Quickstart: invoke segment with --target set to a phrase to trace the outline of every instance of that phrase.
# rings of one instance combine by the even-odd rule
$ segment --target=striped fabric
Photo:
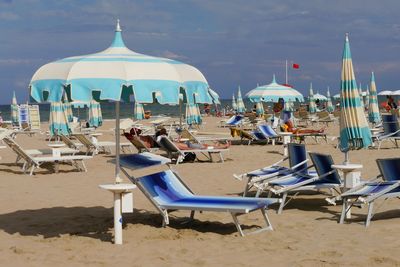
[[[137,120],[142,120],[145,118],[144,107],[143,109],[143,104],[136,102],[135,101],[134,110],[134,118]]]
[[[327,95],[327,103],[326,110],[329,112],[333,112],[334,110],[334,106],[333,108],[330,92],[329,88],[328,86]]]
[[[310,84],[309,95],[309,112],[312,113],[316,113],[316,105],[315,101],[314,96],[312,85],[312,83]]]
[[[198,124],[199,126],[202,122],[202,120],[199,109],[198,104],[187,103],[186,106],[186,123],[189,125]]]
[[[291,112],[295,111],[294,110],[294,105],[293,101],[286,101],[284,104],[284,111]]]
[[[264,114],[264,107],[262,102],[257,102],[256,105],[256,113],[259,117],[260,116]]]
[[[72,122],[73,121],[73,117],[72,106],[69,102],[65,102],[63,103],[64,107],[64,112],[66,113],[67,119],[68,122]]]
[[[379,108],[377,96],[377,92],[374,74],[372,71],[371,76],[370,86],[369,97],[369,101],[368,116],[369,122],[376,124],[381,122],[381,117],[379,112]]]
[[[240,113],[245,113],[246,109],[243,101],[240,88],[240,85],[238,89],[237,104],[237,112]]]
[[[361,104],[359,93],[356,82],[353,67],[348,36],[346,33],[343,55],[341,78],[341,93],[340,104],[341,108],[340,117],[340,149],[344,152],[355,149],[365,148],[372,144],[371,132],[370,130],[364,114],[364,110]]]
[[[365,94],[364,103],[366,108],[368,109],[369,107],[369,94],[370,96],[369,90],[369,86],[368,84],[365,92]]]
[[[303,95],[299,92],[293,88],[287,86],[281,85],[276,82],[275,75],[273,75],[273,79],[271,83],[267,85],[259,86],[247,93],[246,95],[251,101],[256,103],[261,101],[266,102],[278,102],[281,97],[285,101],[298,101],[303,102],[304,100]]]
[[[236,113],[237,109],[237,102],[236,102],[234,94],[232,96],[232,108]]]
[[[325,96],[321,94],[317,93],[313,95],[314,100],[318,100],[324,102],[326,102],[328,100],[326,96]]]
[[[61,102],[52,102],[50,106],[49,128],[49,131],[51,136],[58,135],[69,135],[70,133],[70,129],[68,125],[67,115],[65,111],[65,107],[63,103]]]
[[[363,97],[362,87],[361,86],[361,82],[359,86],[360,87],[358,87],[360,99],[361,106],[362,106],[365,111],[365,105]]]
[[[89,125],[92,127],[97,127],[101,126],[103,121],[102,119],[102,115],[100,103],[96,102],[95,100],[91,100],[89,104]]]
[[[14,90],[13,95],[11,107],[11,119],[13,124],[18,124],[18,116],[19,118],[18,110],[18,106],[16,97],[15,92]]]
[[[209,93],[211,96],[214,104],[221,104],[219,98],[220,100],[220,98],[217,92],[216,92],[210,88],[209,89]]]
[[[144,103],[153,103],[153,97],[155,93],[158,103],[163,104],[179,104],[180,87],[184,89],[189,103],[193,103],[196,96],[196,103],[212,103],[212,99],[208,92],[209,85],[202,73],[194,67],[175,60],[144,55],[129,50],[123,42],[121,30],[118,23],[113,42],[109,48],[101,52],[87,55],[66,58],[49,63],[38,69],[31,79],[30,88],[32,98],[39,102],[47,101],[52,102],[60,102],[65,88],[71,100],[89,101],[93,98],[97,100],[111,100],[118,101],[122,99],[129,103],[129,96],[133,94],[137,102]]]

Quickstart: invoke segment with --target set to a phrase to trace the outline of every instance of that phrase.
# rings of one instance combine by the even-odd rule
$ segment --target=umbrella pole
[[[182,108],[181,99],[179,99],[179,110],[180,124],[180,129],[182,129]]]
[[[120,177],[120,164],[119,166],[120,160],[120,101],[116,101],[115,104],[116,123],[115,132],[116,149],[115,170],[115,183],[118,184],[122,182],[122,180]]]
[[[349,151],[346,151],[345,154],[344,165],[348,165],[349,163]]]

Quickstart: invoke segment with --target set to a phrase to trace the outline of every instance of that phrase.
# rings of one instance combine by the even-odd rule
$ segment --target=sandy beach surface
[[[138,189],[134,189],[134,214],[124,214],[124,245],[118,246],[113,244],[113,203],[111,194],[98,188],[99,184],[114,182],[114,165],[109,161],[113,156],[101,154],[86,162],[88,173],[77,172],[67,165],[61,165],[59,174],[52,173],[50,169],[38,169],[35,176],[23,175],[15,162],[15,154],[9,149],[0,149],[0,266],[400,266],[399,246],[400,242],[400,215],[398,198],[377,204],[377,213],[368,229],[364,227],[367,209],[354,208],[352,222],[341,225],[337,223],[342,205],[330,206],[325,201],[327,194],[314,194],[300,195],[288,204],[281,215],[276,214],[276,206],[271,206],[268,211],[274,230],[244,237],[239,236],[229,214],[212,212],[197,213],[193,222],[186,224],[182,223],[189,213],[180,211],[172,213],[170,226],[161,228],[162,218],[151,204]],[[197,194],[238,196],[243,191],[245,183],[233,178],[232,173],[239,173],[266,166],[282,158],[282,145],[232,145],[224,163],[197,162],[181,164],[173,167]],[[376,149],[352,151],[350,155],[351,162],[363,164],[362,178],[371,178],[378,174],[376,158],[398,157],[400,151],[387,142],[380,151]],[[315,144],[311,139],[307,145],[307,150],[331,154],[337,164],[343,161],[343,154],[334,146],[335,142],[329,138],[328,143]],[[28,136],[19,135],[16,140],[25,149],[46,147],[45,135]],[[262,225],[262,219],[257,212],[239,217],[246,230]],[[217,127],[220,118],[206,118],[202,131],[229,133],[227,129]],[[327,130],[330,136],[338,135],[338,125],[332,125]],[[113,122],[108,121],[99,129],[105,131],[113,127]],[[105,132],[99,140],[113,140],[112,134]]]

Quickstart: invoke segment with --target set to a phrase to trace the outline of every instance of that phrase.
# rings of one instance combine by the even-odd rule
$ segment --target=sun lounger
[[[199,148],[187,149],[183,150],[178,148],[170,139],[163,135],[160,139],[159,144],[161,148],[167,152],[169,157],[172,158],[176,158],[176,164],[178,164],[184,160],[187,154],[193,153],[198,154],[196,153],[200,153],[208,157],[211,162],[213,161],[212,154],[218,154],[222,163],[224,160],[222,153],[223,152],[229,151],[229,149],[228,148],[220,149],[209,146],[206,148]]]
[[[127,155],[122,155],[120,161],[122,171],[126,174],[129,179],[137,186],[150,201],[163,217],[163,226],[169,225],[169,212],[175,210],[186,210],[190,211],[190,219],[193,219],[196,211],[227,212],[231,214],[235,225],[240,235],[244,236],[245,234],[238,220],[238,216],[259,210],[265,220],[266,226],[250,233],[262,232],[260,231],[272,230],[272,226],[267,215],[266,210],[269,205],[277,202],[277,199],[265,198],[221,197],[217,196],[207,196],[195,195],[176,173],[169,169],[139,177],[131,176],[126,169],[139,169],[168,163],[168,159],[146,152],[141,154]]]
[[[156,147],[149,147],[136,135],[132,135],[128,133],[124,133],[125,137],[131,142],[133,146],[137,149],[139,153],[146,152],[154,152],[158,150],[160,148]]]
[[[226,120],[224,120],[220,121],[221,125],[221,127],[231,127],[238,126],[242,123],[243,123],[244,116],[240,115],[233,115],[233,116]]]
[[[116,144],[115,142],[111,141],[98,141],[95,143],[93,142],[83,134],[82,134],[75,133],[71,135],[73,136],[86,147],[91,150],[94,146],[95,147],[97,152],[100,151],[106,153],[111,154],[112,152],[111,148],[115,148]],[[127,148],[130,149],[132,143],[122,142],[120,144],[121,149],[123,150]]]
[[[256,126],[258,130],[267,140],[271,140],[273,146],[274,144],[275,146],[275,140],[279,139],[281,138],[277,132],[269,125],[265,124],[264,124]]]
[[[240,137],[241,140],[239,141],[244,142],[242,141],[246,139],[247,141],[247,145],[249,145],[253,143],[261,143],[266,144],[269,140],[269,139],[265,137],[262,133],[257,130],[248,131],[243,129],[237,128],[232,127],[231,129],[230,127],[230,132],[232,137]]]
[[[26,171],[30,169],[30,175],[32,175],[35,169],[40,167],[44,163],[54,163],[56,168],[55,171],[58,172],[58,164],[61,162],[66,162],[70,163],[74,166],[80,171],[87,171],[86,167],[84,163],[84,160],[92,158],[91,156],[81,155],[69,155],[63,156],[65,155],[55,156],[51,155],[45,156],[33,156],[29,154],[18,145],[15,141],[8,137],[5,137],[3,140],[5,144],[6,144],[16,153],[18,157],[24,161],[22,168],[23,172],[26,173]],[[80,167],[78,163],[82,163]]]
[[[375,140],[378,144],[378,149],[380,149],[383,141],[391,141],[395,144],[397,148],[399,147],[397,141],[400,140],[400,127],[397,116],[395,115],[382,115],[383,124],[382,122],[383,129],[383,133],[377,133],[379,134],[373,136]]]
[[[312,176],[307,174],[299,173],[292,174],[274,179],[268,182],[268,190],[277,195],[282,195],[280,206],[278,210],[278,214],[282,213],[284,207],[290,200],[286,201],[289,193],[299,194],[302,191],[326,189],[334,190],[338,191],[342,185],[340,177],[336,169],[332,169],[333,161],[332,156],[318,153],[309,153],[309,155],[317,172],[317,176]]]

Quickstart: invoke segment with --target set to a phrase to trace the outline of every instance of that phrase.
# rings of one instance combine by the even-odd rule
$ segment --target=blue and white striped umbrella
[[[67,102],[67,100],[64,100],[63,104],[64,106],[64,112],[66,113],[67,119],[68,122],[72,122],[73,120],[73,116],[72,107],[71,103]]]
[[[359,91],[360,101],[361,105],[364,109],[365,111],[365,104],[363,98],[363,94],[361,84],[360,82],[358,89]]]
[[[145,114],[143,106],[143,104],[136,102],[135,101],[134,108],[134,118],[137,120],[143,120],[145,118]]]
[[[103,121],[102,119],[101,104],[94,100],[91,100],[89,104],[89,125],[92,127],[97,127],[101,126]]]
[[[266,102],[278,102],[281,97],[285,101],[296,101],[303,102],[304,100],[303,95],[292,87],[281,85],[276,82],[275,75],[273,75],[273,79],[271,83],[267,85],[258,86],[254,89],[248,92],[246,95],[251,101],[256,103],[261,101]]]
[[[334,110],[334,106],[333,108],[330,92],[329,88],[328,86],[327,93],[327,103],[326,110],[329,112],[333,112]]]
[[[315,101],[314,96],[312,85],[312,83],[310,84],[309,95],[309,112],[312,113],[316,113],[316,105]]]
[[[71,131],[68,124],[67,113],[66,113],[64,104],[61,102],[52,102],[50,106],[49,127],[49,131],[51,136],[58,135],[68,135],[72,132]]]
[[[236,113],[237,109],[237,102],[236,102],[234,94],[232,96],[232,108]]]
[[[327,97],[323,95],[318,92],[317,93],[313,95],[313,97],[315,101],[318,100],[322,102],[324,102],[328,101]]]
[[[202,118],[200,113],[198,104],[187,103],[186,106],[186,123],[189,125],[198,124],[199,126],[202,122]]]
[[[256,105],[256,113],[258,116],[262,116],[264,113],[264,107],[262,102],[257,102]]]
[[[377,92],[374,74],[372,71],[371,76],[370,86],[369,99],[369,103],[368,114],[369,122],[374,123],[372,124],[380,123],[381,121],[381,116],[379,112],[379,108],[377,96]]]
[[[217,92],[216,93],[213,89],[209,88],[209,93],[211,96],[213,100],[213,103],[217,105],[221,104],[219,98],[220,100],[220,98]]]
[[[16,97],[15,92],[14,90],[11,106],[11,119],[13,124],[18,124],[18,117],[19,119],[18,108],[17,100]]]
[[[365,117],[363,108],[361,105],[360,97],[355,77],[351,55],[348,35],[346,34],[344,47],[341,77],[340,104],[341,107],[340,112],[340,147],[341,151],[346,152],[346,157],[345,162],[348,162],[348,151],[356,149],[366,148],[372,144],[371,132]]]
[[[369,106],[369,97],[370,93],[369,90],[369,86],[367,83],[367,87],[365,93],[365,97],[364,104],[367,109]]]
[[[242,97],[240,87],[240,85],[238,89],[237,104],[237,112],[240,113],[245,113],[246,111],[246,110]]]

